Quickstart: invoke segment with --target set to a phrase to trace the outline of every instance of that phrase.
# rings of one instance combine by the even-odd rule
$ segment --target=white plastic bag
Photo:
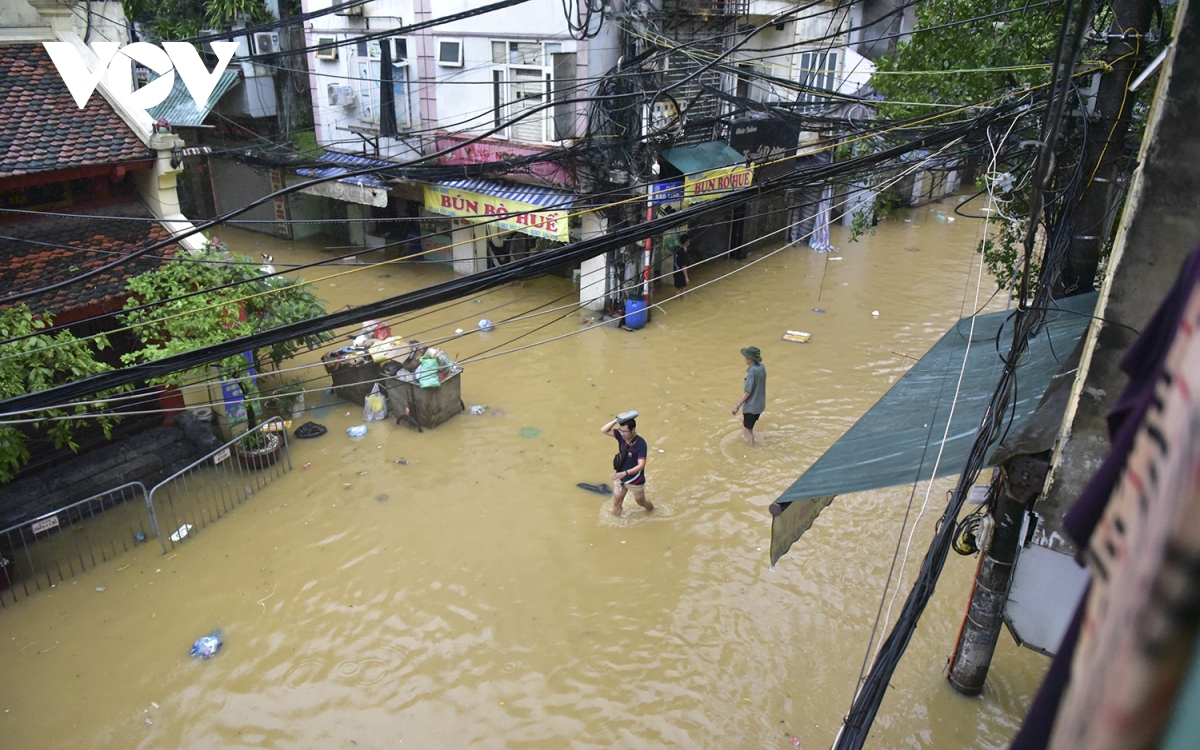
[[[377,382],[370,393],[366,398],[364,403],[363,420],[367,422],[381,420],[385,419],[387,415],[387,403],[385,394]]]

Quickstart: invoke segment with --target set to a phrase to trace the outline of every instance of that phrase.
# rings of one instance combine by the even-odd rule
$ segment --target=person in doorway
[[[680,236],[678,245],[674,253],[674,259],[673,263],[674,273],[674,285],[678,292],[682,292],[690,282],[688,268],[691,264],[691,259],[689,251],[690,241],[690,235],[684,234]]]
[[[743,434],[748,444],[753,448],[756,444],[753,429],[765,408],[766,396],[766,369],[762,362],[761,350],[757,347],[751,346],[740,350],[748,367],[744,382],[744,392],[731,411],[735,416],[741,408],[743,417]]]
[[[602,426],[601,433],[617,438],[619,451],[618,460],[614,462],[614,472],[611,477],[614,482],[612,514],[617,517],[621,517],[625,495],[631,490],[637,503],[651,513],[655,506],[647,500],[645,494],[646,475],[645,470],[648,453],[648,446],[645,440],[636,434],[636,419],[628,413],[615,418]]]

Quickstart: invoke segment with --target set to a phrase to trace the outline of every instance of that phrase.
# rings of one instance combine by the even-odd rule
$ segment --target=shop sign
[[[735,165],[707,171],[695,176],[690,176],[685,179],[683,201],[685,206],[691,205],[723,196],[732,191],[750,187],[753,181],[753,167],[742,165]]]
[[[755,119],[731,123],[729,142],[730,147],[744,156],[747,160],[756,162],[793,155],[796,151],[799,134],[798,130],[790,124],[771,119]]]
[[[568,212],[557,210],[542,210],[534,205],[485,195],[442,185],[425,185],[425,206],[427,210],[442,215],[467,218],[479,221],[489,221],[491,225],[565,243],[569,241]]]
[[[651,184],[649,194],[649,200],[651,204],[655,206],[664,205],[674,205],[679,203],[683,199],[684,189],[684,179],[680,179],[661,182]]]

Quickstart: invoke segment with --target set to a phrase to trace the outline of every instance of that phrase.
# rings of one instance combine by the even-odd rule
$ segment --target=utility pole
[[[1055,298],[1092,292],[1098,266],[1108,239],[1114,202],[1121,193],[1118,183],[1129,170],[1121,169],[1125,156],[1126,139],[1135,96],[1127,90],[1147,52],[1149,30],[1153,4],[1147,0],[1111,0],[1112,21],[1106,32],[1107,45],[1102,60],[1111,67],[1102,74],[1095,102],[1096,119],[1089,123],[1082,162],[1083,187],[1074,212],[1074,230],[1062,272],[1054,287]]]
[[[996,506],[993,512],[995,527],[988,541],[981,543],[981,559],[967,613],[946,673],[950,685],[961,694],[971,696],[981,694],[1003,623],[1003,614],[1010,587],[1017,551],[1022,542],[1020,535],[1023,518],[1042,488],[1049,465],[1044,459],[1028,456],[1016,456],[1003,465],[998,481]]]

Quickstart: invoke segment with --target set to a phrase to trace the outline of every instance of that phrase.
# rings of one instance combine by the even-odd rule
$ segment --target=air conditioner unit
[[[319,60],[333,61],[338,59],[338,48],[335,37],[317,37],[317,50],[314,57]]]
[[[347,107],[353,104],[355,100],[355,94],[351,86],[330,84],[327,88],[327,100],[329,105]]]
[[[278,32],[260,32],[253,35],[256,54],[274,54],[280,51],[280,40]]]

